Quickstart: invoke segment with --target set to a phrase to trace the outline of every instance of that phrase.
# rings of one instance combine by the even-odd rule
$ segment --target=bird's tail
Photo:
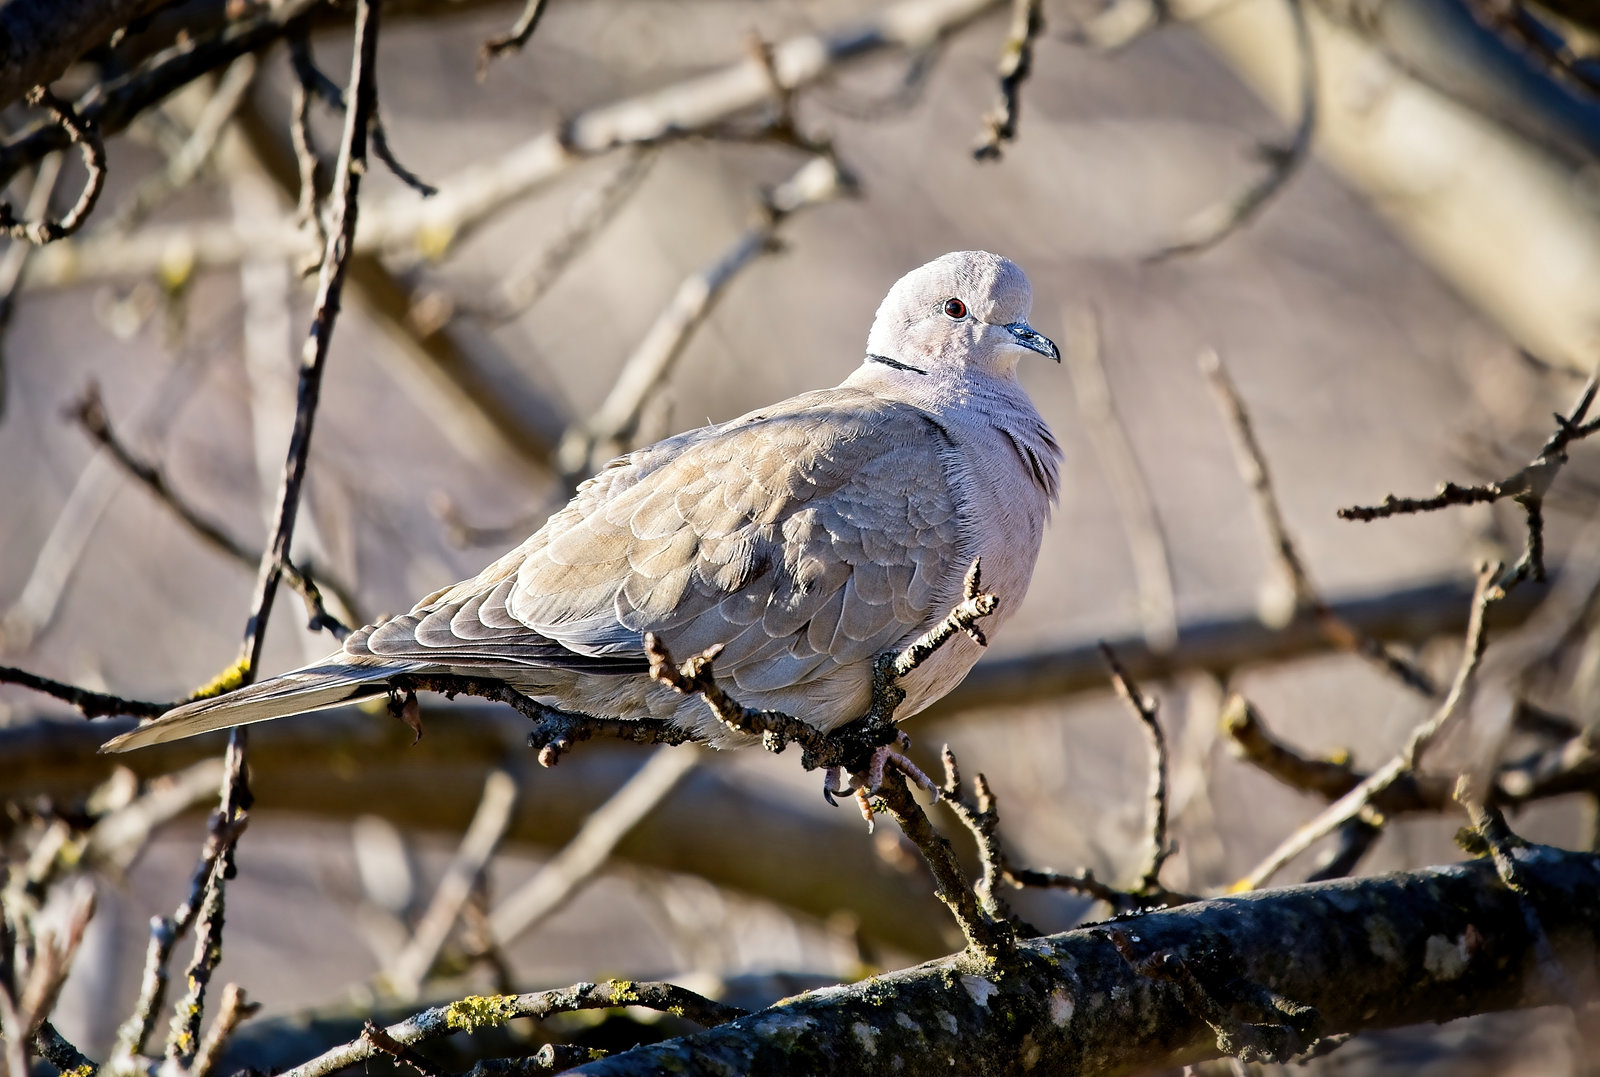
[[[110,740],[101,747],[100,752],[121,752],[191,736],[222,728],[238,726],[333,707],[386,694],[387,679],[419,669],[417,663],[355,664],[337,654],[313,666],[305,667],[235,691],[178,706],[139,728]]]

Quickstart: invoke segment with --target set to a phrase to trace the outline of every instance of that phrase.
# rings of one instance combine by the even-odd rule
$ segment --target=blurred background
[[[950,249],[988,248],[1020,262],[1035,283],[1034,325],[1070,352],[1067,364],[1027,363],[1021,377],[1066,450],[1064,490],[1027,600],[959,697],[906,725],[927,766],[946,742],[997,791],[1007,840],[1021,861],[1126,882],[1144,855],[1145,737],[1084,658],[1099,638],[1130,648],[1172,741],[1174,854],[1164,881],[1192,892],[1226,887],[1324,803],[1239,761],[1218,721],[1230,691],[1248,696],[1277,736],[1314,757],[1347,750],[1367,770],[1387,759],[1434,704],[1291,618],[1296,607],[1198,356],[1215,349],[1249,410],[1284,518],[1321,596],[1449,682],[1480,558],[1518,554],[1524,515],[1508,503],[1363,524],[1336,519],[1336,508],[1506,476],[1531,459],[1592,368],[1600,321],[1597,120],[1579,30],[1552,13],[1439,0],[1045,3],[1011,139],[994,160],[976,160],[1012,19],[1006,4],[859,0],[554,0],[527,45],[477,71],[479,45],[515,20],[518,4],[391,4],[379,50],[380,109],[393,155],[441,193],[429,200],[376,163],[362,192],[362,242],[326,373],[296,551],[357,623],[400,611],[514,546],[595,466],[617,450],[839,380],[859,363],[873,310],[898,275]],[[221,971],[265,1006],[252,1027],[511,984],[522,990],[608,976],[667,979],[756,1001],[945,953],[958,943],[912,849],[892,828],[825,805],[793,756],[582,745],[554,771],[537,768],[511,711],[425,698],[422,743],[382,713],[303,716],[260,729],[255,810],[239,852]],[[103,451],[74,416],[92,384],[113,432],[207,520],[258,553],[276,495],[311,299],[290,126],[299,80],[281,43],[186,86],[109,139],[107,190],[81,234],[17,260],[0,376],[0,661],[92,689],[145,699],[180,699],[234,658],[255,568],[207,543]],[[214,741],[125,760],[143,778],[175,770],[201,792],[175,799],[145,846],[96,873],[99,908],[56,1017],[66,1036],[103,1052],[136,990],[149,921],[184,896],[215,778]],[[1329,1073],[1569,1072],[1570,1016],[1537,1010],[1360,1037],[1311,1067]],[[88,752],[106,734],[48,698],[0,684],[0,799],[79,798],[114,769]],[[1594,559],[1583,542],[1595,475],[1580,446],[1545,507],[1552,584],[1530,583],[1503,618],[1509,634]],[[835,43],[791,95],[706,93],[696,128],[632,146],[671,107],[681,86],[728,67],[787,79],[805,38]],[[446,939],[398,967],[476,812],[492,857]],[[1453,814],[1397,817],[1358,866],[1374,873],[1458,859]],[[336,647],[286,590],[272,622],[264,671],[278,673]],[[1588,794],[1525,806],[1512,821],[1524,837],[1574,847],[1591,842]],[[150,51],[247,11],[189,2],[138,23],[118,49]],[[10,199],[54,183],[58,211],[81,189],[83,169],[70,151],[36,168],[12,154]],[[350,61],[348,13],[312,23],[309,54],[341,86]],[[1039,927],[1063,931],[1094,910],[1078,895],[1026,892],[1015,903]],[[57,92],[80,94],[130,58],[107,49],[70,68]],[[330,165],[341,117],[312,101],[310,132]],[[1560,682],[1557,708],[1583,727],[1589,696]],[[628,779],[641,807],[590,817]],[[576,149],[539,158],[562,128]],[[10,147],[33,114],[13,104]]]

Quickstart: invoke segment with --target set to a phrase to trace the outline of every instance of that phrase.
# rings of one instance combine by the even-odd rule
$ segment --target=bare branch
[[[490,38],[481,45],[478,63],[478,77],[481,82],[486,77],[489,66],[493,60],[507,53],[520,51],[532,37],[547,7],[547,0],[525,0],[524,7],[517,20],[507,32]]]
[[[0,419],[4,416],[8,397],[7,386],[5,335],[15,311],[15,297],[27,260],[36,246],[29,243],[11,243],[0,257]],[[25,220],[41,220],[45,218],[60,175],[63,157],[56,152],[43,158],[35,170],[24,212]]]
[[[49,83],[60,77],[67,67],[86,53],[107,42],[118,29],[162,6],[164,0],[13,0],[0,6],[0,107],[17,101],[31,87]]]
[[[1275,493],[1267,464],[1243,401],[1215,350],[1208,350],[1200,356],[1200,366],[1216,394],[1220,410],[1228,420],[1238,467],[1254,498],[1255,505],[1279,567],[1287,583],[1292,605],[1281,617],[1266,619],[1286,621],[1299,609],[1311,611],[1334,646],[1360,655],[1417,693],[1430,698],[1437,698],[1438,690],[1424,670],[1337,615],[1322,598],[1306,568],[1287,525]]]
[[[415,299],[410,317],[420,332],[433,332],[453,315],[469,315],[497,324],[512,320],[539,300],[625,205],[649,173],[660,152],[656,147],[645,147],[626,150],[623,164],[611,172],[601,184],[580,194],[571,204],[556,238],[527,261],[510,269],[491,295],[481,300],[470,295],[448,296],[440,292],[428,292]]]
[[[15,684],[67,702],[80,710],[86,718],[126,715],[142,717],[157,717],[173,704],[134,700],[89,690],[36,675],[14,667],[0,665],[0,683]]]
[[[273,599],[289,558],[324,370],[356,229],[360,181],[366,170],[368,124],[376,106],[375,72],[379,0],[358,0],[349,100],[330,211],[329,236],[320,271],[310,333],[302,352],[295,418],[279,491],[270,547],[262,559],[239,659],[220,681],[218,691],[250,683],[258,668]]]
[[[661,804],[699,763],[700,750],[682,746],[659,748],[609,799],[586,818],[578,833],[529,880],[499,902],[489,917],[493,942],[502,947],[527,933],[563,906],[610,859],[618,844]]]
[[[999,97],[995,106],[983,119],[983,132],[979,142],[972,152],[976,160],[999,160],[1002,155],[1002,144],[1015,140],[1019,116],[1021,88],[1031,72],[1034,43],[1046,27],[1041,12],[1042,0],[1013,0],[1011,23],[1007,39],[998,65]]]
[[[1150,744],[1149,821],[1149,848],[1140,876],[1138,893],[1154,893],[1161,890],[1159,877],[1162,866],[1173,850],[1167,836],[1168,818],[1168,760],[1166,740],[1158,716],[1158,703],[1146,697],[1120,664],[1111,648],[1102,643],[1101,652],[1109,669],[1115,691],[1139,720]]]
[[[1082,307],[1066,313],[1068,344],[1063,354],[1085,431],[1102,469],[1126,537],[1138,587],[1140,616],[1148,649],[1159,654],[1169,651],[1177,644],[1178,632],[1175,591],[1167,540],[1144,472],[1138,461],[1126,427],[1114,403],[1103,360],[1099,319],[1092,308]]]
[[[391,961],[387,973],[391,986],[402,997],[415,998],[461,914],[464,907],[509,826],[517,795],[517,786],[513,777],[504,770],[495,770],[486,780],[480,804],[455,856],[435,890],[434,896],[407,944]]]
[[[80,122],[91,125],[104,138],[121,132],[138,114],[205,73],[221,68],[243,55],[257,51],[283,34],[287,26],[304,13],[322,4],[325,0],[282,0],[278,3],[256,7],[204,38],[196,39],[184,35],[182,40],[141,63],[135,70],[91,87],[74,106]],[[72,144],[72,135],[58,122],[35,123],[0,142],[0,182],[7,181],[21,168],[51,152],[63,150]],[[50,18],[59,25],[64,24],[53,10]],[[42,0],[51,6],[59,0]]]
[[[773,100],[771,68],[784,91],[798,90],[853,61],[893,49],[917,49],[961,27],[998,5],[999,0],[901,0],[861,22],[787,40],[770,47],[770,65],[754,56],[667,87],[589,110],[491,160],[472,165],[439,183],[439,195],[421,202],[409,193],[363,206],[358,252],[407,248],[436,257],[485,220],[584,160],[630,145],[649,145],[714,131],[727,119]],[[85,237],[57,256],[58,244],[38,254],[23,277],[25,288],[147,274],[157,270],[177,242],[192,252],[195,271],[268,256],[299,257],[308,245],[295,222],[287,220],[261,229],[244,229],[232,221],[142,229],[139,234],[107,241]],[[0,146],[0,180],[57,145],[50,143],[9,154]],[[310,0],[286,0],[270,10],[272,18]]]
[[[1314,138],[1318,114],[1318,79],[1315,51],[1303,5],[1307,0],[1285,0],[1293,22],[1295,47],[1299,58],[1300,117],[1291,140],[1287,145],[1261,145],[1259,151],[1269,167],[1259,179],[1234,198],[1203,211],[1190,220],[1175,243],[1147,256],[1149,262],[1206,251],[1248,224],[1287,184],[1308,159]]]
[[[1454,721],[1473,682],[1487,643],[1483,613],[1494,600],[1493,582],[1502,565],[1488,564],[1481,568],[1461,660],[1448,694],[1433,715],[1414,729],[1405,746],[1386,764],[1279,844],[1260,864],[1233,886],[1236,891],[1258,888],[1297,855],[1365,811],[1376,798],[1403,776],[1416,770],[1422,754]]]
[[[117,205],[101,226],[107,230],[124,232],[143,221],[154,208],[174,192],[187,186],[200,172],[211,158],[221,132],[227,127],[252,88],[257,68],[257,58],[252,54],[246,54],[233,61],[217,82],[214,90],[194,121],[189,137],[169,158],[165,167],[142,179],[132,192]]]
[[[428,1009],[403,1022],[381,1029],[387,1041],[404,1048],[457,1033],[501,1025],[517,1018],[543,1019],[558,1013],[626,1006],[637,1006],[671,1012],[710,1028],[745,1015],[743,1010],[714,1001],[675,985],[655,982],[610,981],[603,984],[583,983],[559,990],[495,996],[472,996],[451,1004]],[[372,1057],[380,1048],[366,1035],[284,1072],[280,1077],[322,1077]]]
[[[1600,388],[1600,372],[1587,380],[1572,408],[1570,416],[1555,415],[1556,430],[1548,437],[1537,456],[1525,466],[1502,481],[1464,487],[1445,482],[1433,497],[1423,499],[1399,498],[1389,494],[1380,505],[1338,509],[1338,518],[1366,522],[1396,515],[1429,512],[1455,505],[1490,503],[1510,497],[1525,510],[1527,533],[1522,554],[1496,585],[1501,596],[1530,575],[1537,580],[1545,580],[1543,521],[1543,501],[1557,475],[1568,460],[1567,447],[1600,430],[1600,419],[1584,422]]]
[[[85,186],[76,203],[58,220],[51,220],[46,214],[35,220],[18,219],[9,203],[0,201],[0,229],[14,239],[38,245],[53,243],[75,233],[87,219],[103,189],[106,173],[105,147],[98,131],[92,122],[79,115],[73,106],[60,100],[43,85],[33,88],[27,96],[28,104],[47,109],[70,144],[79,147],[87,174]]]
[[[235,561],[247,567],[259,565],[263,553],[249,549],[204,516],[174,491],[162,472],[152,463],[138,456],[116,435],[107,416],[97,383],[91,381],[69,413],[87,434],[109,454],[113,460],[142,485],[197,536]],[[328,610],[317,583],[308,570],[287,560],[282,570],[286,581],[305,600],[310,631],[327,630],[340,641],[350,633],[352,627]],[[349,586],[325,580],[345,610],[353,608]]]

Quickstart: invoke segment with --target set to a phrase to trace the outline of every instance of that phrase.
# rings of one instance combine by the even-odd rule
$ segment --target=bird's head
[[[949,253],[908,273],[893,286],[878,309],[867,343],[868,358],[925,373],[977,369],[996,374],[1009,374],[1024,354],[1035,353],[1060,361],[1057,346],[1028,324],[1033,289],[1022,269],[1008,259],[981,250]]]

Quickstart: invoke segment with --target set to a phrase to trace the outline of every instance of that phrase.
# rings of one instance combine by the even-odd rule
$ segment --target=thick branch
[[[166,4],[170,0],[9,0],[0,6],[0,108],[18,100],[32,87],[54,81],[79,57],[108,41],[114,32],[134,20]]]
[[[572,1072],[587,1075],[762,1073],[770,1077],[821,1073],[850,1077],[908,1072],[1113,1074],[1164,1068],[1219,1055],[1219,1034],[1192,996],[1198,986],[1215,1009],[1259,1004],[1263,998],[1296,1015],[1297,1033],[1316,1025],[1323,1035],[1455,1018],[1471,1014],[1566,1001],[1540,975],[1517,895],[1502,885],[1490,861],[1213,900],[1021,943],[1014,957],[990,966],[956,956],[855,984],[808,994],[717,1029],[611,1056]],[[1517,852],[1522,880],[1530,880],[1541,920],[1570,977],[1590,992],[1600,936],[1600,861],[1595,856],[1534,847]],[[1186,970],[1187,984],[1139,971],[1176,962]],[[1283,939],[1294,939],[1294,960],[1284,960]]]

